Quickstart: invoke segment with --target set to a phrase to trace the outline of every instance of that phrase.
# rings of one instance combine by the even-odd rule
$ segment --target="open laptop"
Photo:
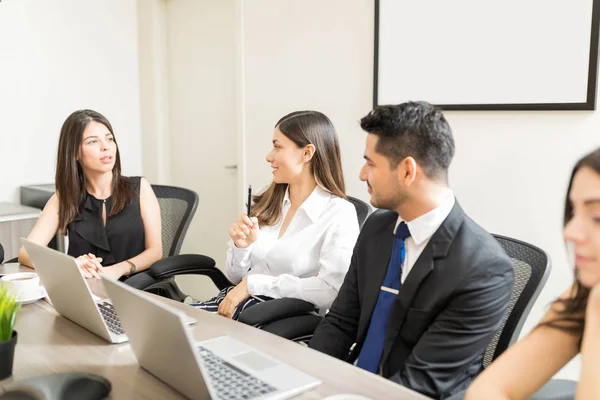
[[[74,258],[65,254],[37,244],[22,238],[22,242],[36,270],[52,304],[58,313],[111,343],[125,343],[128,339],[114,310],[110,300],[100,298],[92,294]],[[188,319],[185,323],[194,323],[194,319]]]
[[[250,346],[228,336],[223,336],[200,342],[195,342],[189,330],[183,324],[184,313],[152,297],[106,277],[102,277],[107,292],[120,316],[132,348],[140,366],[179,392],[192,399],[286,399],[317,386],[320,381],[296,369],[258,351]]]

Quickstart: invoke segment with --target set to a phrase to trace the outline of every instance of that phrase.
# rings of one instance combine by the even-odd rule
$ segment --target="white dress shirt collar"
[[[303,210],[313,223],[317,221],[326,208],[327,204],[333,195],[318,185],[317,185],[307,199],[303,202],[299,208],[299,210]],[[284,196],[283,205],[284,209],[292,205],[289,196],[289,185]]]
[[[418,217],[407,223],[412,239],[417,246],[419,246],[434,234],[448,216],[455,204],[455,198],[452,191],[448,190],[439,206],[436,208]],[[395,234],[397,227],[404,220],[399,216],[394,229],[394,234]]]

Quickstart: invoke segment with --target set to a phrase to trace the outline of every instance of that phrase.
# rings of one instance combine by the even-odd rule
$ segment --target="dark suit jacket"
[[[383,376],[405,386],[434,398],[442,399],[466,388],[482,368],[483,353],[499,327],[507,308],[514,282],[514,271],[511,263],[501,247],[493,237],[464,214],[457,202],[449,215],[432,237],[408,275],[397,296],[389,318],[380,369]],[[330,310],[316,330],[309,346],[340,359],[354,362],[360,353],[387,268],[394,238],[393,231],[398,215],[392,211],[378,210],[369,217],[357,240],[349,269],[339,293]],[[349,350],[353,342],[357,344],[349,355]]]

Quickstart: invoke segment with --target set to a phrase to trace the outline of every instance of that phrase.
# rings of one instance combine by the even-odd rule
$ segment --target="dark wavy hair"
[[[448,169],[454,155],[455,147],[453,136],[450,126],[440,109],[429,103],[422,101],[418,102],[408,102],[397,105],[388,105],[376,107],[360,121],[361,128],[366,132],[377,135],[379,139],[375,150],[387,158],[391,168],[395,169],[400,162],[407,157],[413,157],[427,176],[432,179],[442,180],[447,183],[448,179]]]
[[[540,324],[537,326],[548,326],[580,337],[580,346],[585,324],[585,315],[590,289],[582,285],[577,276],[577,272],[575,272],[575,281],[573,289],[568,298],[555,300],[552,304],[552,308],[556,313],[558,317]],[[569,196],[573,182],[573,178],[580,169],[586,167],[591,169],[600,175],[600,147],[585,156],[578,161],[572,171],[566,196],[564,214],[564,227],[568,224],[573,215],[573,205],[570,200]]]

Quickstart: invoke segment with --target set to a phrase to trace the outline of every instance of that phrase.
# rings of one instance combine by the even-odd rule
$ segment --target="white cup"
[[[1,279],[19,299],[25,299],[33,296],[38,293],[40,281],[38,274],[33,272],[21,272],[19,273],[15,273],[4,275]]]

